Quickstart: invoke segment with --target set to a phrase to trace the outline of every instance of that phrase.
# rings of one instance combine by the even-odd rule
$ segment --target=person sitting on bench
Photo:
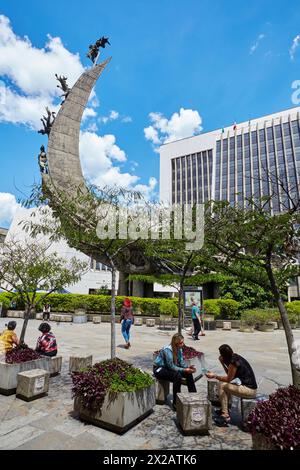
[[[220,426],[227,426],[230,421],[230,416],[228,410],[228,405],[231,395],[243,398],[255,398],[258,388],[253,370],[248,361],[238,354],[234,353],[231,347],[226,344],[224,344],[219,347],[220,354],[219,359],[225,371],[226,376],[219,376],[212,372],[207,372],[206,374],[207,378],[216,378],[219,382],[219,397],[221,404],[221,415],[215,422]]]
[[[176,401],[177,393],[180,393],[181,387],[181,379],[185,377],[189,393],[190,392],[197,393],[194,381],[193,374],[196,370],[194,366],[187,367],[183,359],[183,354],[182,349],[184,345],[184,337],[180,334],[177,333],[172,337],[171,344],[162,348],[159,353],[154,362],[153,368],[154,376],[159,380],[165,380],[173,383],[173,408],[176,409]]]

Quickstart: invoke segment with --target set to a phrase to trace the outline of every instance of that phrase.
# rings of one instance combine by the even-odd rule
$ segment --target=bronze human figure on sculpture
[[[87,57],[91,59],[93,63],[94,65],[95,63],[99,53],[99,49],[102,47],[103,48],[105,48],[105,45],[108,44],[110,45],[109,38],[103,36],[96,41],[96,43],[89,46],[89,52],[87,53]]]
[[[56,78],[59,82],[61,84],[56,86],[61,89],[63,91],[63,95],[62,93],[61,97],[66,99],[70,91],[71,90],[67,84],[67,77],[63,76],[58,76],[56,73],[55,76]],[[60,104],[63,104],[64,100],[63,102]]]
[[[38,156],[38,161],[41,174],[42,173],[48,174],[48,163],[44,145],[43,144],[40,148],[40,152]]]
[[[51,129],[52,126],[55,119],[55,112],[51,112],[48,107],[46,107],[47,114],[47,118],[46,116],[43,116],[41,119],[44,129],[39,130],[38,133],[45,135],[45,134],[49,136]]]

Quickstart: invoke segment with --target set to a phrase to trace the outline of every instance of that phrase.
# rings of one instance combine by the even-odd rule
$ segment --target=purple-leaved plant
[[[288,388],[279,388],[275,393],[271,394],[267,401],[259,402],[249,415],[247,423],[248,428],[251,434],[261,433],[267,440],[279,449],[300,450],[300,390],[291,384]]]

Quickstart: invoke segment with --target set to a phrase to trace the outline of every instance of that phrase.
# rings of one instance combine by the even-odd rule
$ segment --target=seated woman
[[[181,387],[181,380],[184,376],[186,380],[189,392],[197,392],[192,374],[196,371],[194,366],[187,367],[183,359],[182,347],[184,346],[184,337],[180,334],[176,333],[172,338],[170,345],[163,347],[154,362],[153,369],[154,374],[157,379],[166,380],[173,383],[173,408],[176,409],[176,401],[177,393],[180,393]]]
[[[57,344],[56,339],[54,335],[50,330],[51,330],[51,326],[47,323],[41,323],[38,329],[42,332],[42,335],[38,338],[36,347],[36,351],[42,355],[46,356],[53,357],[57,355]]]
[[[248,361],[238,354],[234,353],[231,347],[227,344],[223,344],[219,348],[220,355],[219,359],[225,371],[226,375],[224,376],[219,376],[211,372],[207,372],[206,376],[209,378],[214,378],[219,380],[219,397],[221,404],[221,415],[216,424],[223,426],[226,426],[230,420],[230,416],[228,410],[228,404],[232,395],[244,398],[255,398],[257,390],[257,384],[253,370]]]
[[[12,350],[13,348],[14,347],[19,345],[19,340],[15,332],[14,331],[17,325],[16,321],[9,321],[7,325],[4,325],[8,328],[2,332],[0,336],[0,353],[4,354]]]

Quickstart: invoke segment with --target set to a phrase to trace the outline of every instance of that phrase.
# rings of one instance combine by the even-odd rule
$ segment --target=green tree
[[[24,342],[27,325],[33,309],[35,309],[37,302],[42,302],[48,295],[57,290],[61,290],[66,286],[71,285],[77,282],[86,268],[86,264],[77,260],[76,258],[72,258],[69,262],[56,254],[55,252],[48,254],[47,250],[50,246],[32,241],[21,242],[12,240],[2,245],[0,255],[0,288],[9,292],[14,291],[19,297],[25,305],[25,311],[24,320],[20,337],[20,341]],[[45,291],[41,293],[37,296],[38,291]]]
[[[117,270],[126,271],[137,265],[145,270],[151,270],[151,266],[145,259],[139,247],[139,234],[132,238],[125,238],[119,237],[121,229],[120,224],[115,217],[115,211],[129,209],[132,204],[142,197],[139,193],[118,188],[108,188],[100,189],[92,185],[89,191],[80,187],[71,195],[62,188],[57,188],[49,185],[45,187],[35,186],[31,195],[25,203],[25,207],[39,206],[39,218],[34,218],[26,225],[26,229],[34,237],[41,233],[45,234],[52,240],[66,239],[70,246],[90,256],[111,268],[111,358],[116,357],[116,334],[115,329],[116,301],[116,276]],[[127,226],[131,220],[129,216]],[[52,212],[48,211],[50,205]]]
[[[200,254],[212,270],[229,274],[244,282],[249,282],[263,288],[268,295],[272,294],[275,303],[280,313],[285,332],[291,367],[293,384],[300,388],[300,367],[296,344],[282,296],[287,287],[290,280],[300,274],[300,270],[297,261],[300,249],[299,240],[299,226],[300,221],[299,204],[291,204],[291,208],[282,213],[273,215],[265,208],[271,201],[263,197],[260,201],[249,200],[246,208],[240,207],[232,207],[228,202],[214,202],[208,204],[205,222],[205,246]]]

